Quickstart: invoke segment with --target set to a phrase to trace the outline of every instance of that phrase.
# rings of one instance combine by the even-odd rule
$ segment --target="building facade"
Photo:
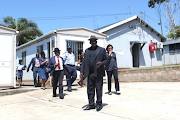
[[[155,44],[155,46],[158,42],[162,42],[166,40],[166,38],[164,37],[159,33],[142,20],[137,16],[133,16],[133,17],[127,19],[107,26],[96,29],[99,32],[108,35],[107,42],[107,44],[111,44],[113,45],[113,49],[116,53],[117,59],[118,68],[120,69],[138,67],[142,67],[161,66],[162,64],[162,49],[157,49],[153,52],[149,52],[149,45],[151,42]]]
[[[16,85],[16,51],[16,35],[18,32],[18,31],[6,27],[0,26],[0,87],[15,87]]]
[[[43,51],[45,52],[47,58],[54,56],[54,55],[53,51],[55,47],[58,47],[61,51],[60,56],[62,56],[64,52],[66,52],[68,44],[69,45],[71,45],[73,53],[75,54],[75,59],[77,63],[80,56],[80,52],[83,51],[85,51],[86,48],[90,47],[90,44],[88,39],[90,35],[94,35],[99,38],[98,42],[97,44],[102,47],[106,47],[106,38],[107,36],[105,34],[99,33],[95,31],[84,28],[71,28],[69,29],[59,29],[55,30],[36,39],[17,47],[16,51],[17,53],[17,62],[18,60],[18,59],[22,59],[24,65],[28,66],[32,58],[36,56],[35,55],[37,52],[40,53]],[[29,71],[28,73],[25,71],[23,71],[23,80],[28,81],[30,80],[31,82],[33,79],[33,75],[32,71]]]
[[[163,65],[169,65],[176,64],[180,64],[180,38],[176,40],[169,40],[163,43],[164,47],[163,48],[163,58],[162,56],[163,61]]]

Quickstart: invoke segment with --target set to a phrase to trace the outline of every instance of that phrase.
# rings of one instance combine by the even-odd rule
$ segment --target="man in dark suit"
[[[32,64],[32,69],[31,70],[33,71],[34,85],[36,88],[37,86],[37,80],[36,82],[37,75],[39,72],[40,63],[39,62],[39,53],[36,53],[36,57],[32,58],[32,59],[28,66],[27,71],[28,73],[29,71],[29,69]],[[39,82],[39,78],[38,76],[38,80]]]
[[[91,36],[89,40],[90,40],[91,47],[85,50],[85,53],[83,62],[81,66],[81,71],[80,76],[82,80],[83,76],[85,77],[88,77],[87,91],[88,95],[89,105],[83,110],[86,110],[95,109],[94,97],[95,95],[95,88],[96,90],[97,99],[96,103],[96,110],[99,111],[102,109],[102,94],[103,78],[104,74],[105,76],[104,66],[108,61],[110,57],[111,56],[107,57],[106,54],[106,52],[104,48],[97,46],[97,39],[95,36]],[[84,71],[84,75],[83,73]]]
[[[53,77],[53,97],[54,97],[58,96],[56,94],[57,84],[59,81],[59,97],[60,99],[64,99],[63,90],[63,83],[62,85],[64,73],[63,68],[64,70],[64,64],[63,59],[64,58],[60,57],[60,50],[57,48],[55,48],[53,52],[55,52],[55,56],[50,58],[49,61],[49,65],[47,65],[51,68],[51,72],[50,73]]]

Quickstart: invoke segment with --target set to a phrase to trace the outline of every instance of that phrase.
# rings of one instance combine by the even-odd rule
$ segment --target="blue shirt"
[[[75,57],[73,53],[71,52],[72,53],[66,52],[63,54],[64,65],[65,64],[75,65]]]

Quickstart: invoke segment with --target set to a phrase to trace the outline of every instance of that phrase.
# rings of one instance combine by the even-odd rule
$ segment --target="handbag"
[[[47,67],[45,69],[46,73],[50,73],[51,72],[51,68]]]

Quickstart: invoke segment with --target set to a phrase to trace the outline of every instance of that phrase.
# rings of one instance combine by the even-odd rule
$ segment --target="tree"
[[[180,38],[180,25],[176,26],[174,26],[174,28],[170,30],[167,36],[169,38],[176,39],[174,40],[178,39],[179,36]]]
[[[20,32],[19,33],[17,36],[17,46],[21,45],[29,41],[29,40],[33,40],[34,39],[38,36],[38,37],[44,34],[39,30],[39,29],[36,23],[30,20],[28,20],[25,18],[19,18],[16,23],[16,19],[12,18],[14,17],[8,16],[3,18],[3,22],[1,23],[0,24],[2,26],[4,26],[10,28],[15,29]]]
[[[153,8],[155,8],[155,5],[158,4],[159,5],[164,2],[169,2],[171,0],[149,0],[148,3],[148,7]]]
[[[165,2],[166,1],[168,0],[149,0],[148,3],[148,7],[153,8],[155,8],[157,12],[160,22],[161,28],[161,34],[163,34],[162,25],[161,18],[162,20],[161,9],[161,3]],[[159,6],[156,6],[157,5]]]

